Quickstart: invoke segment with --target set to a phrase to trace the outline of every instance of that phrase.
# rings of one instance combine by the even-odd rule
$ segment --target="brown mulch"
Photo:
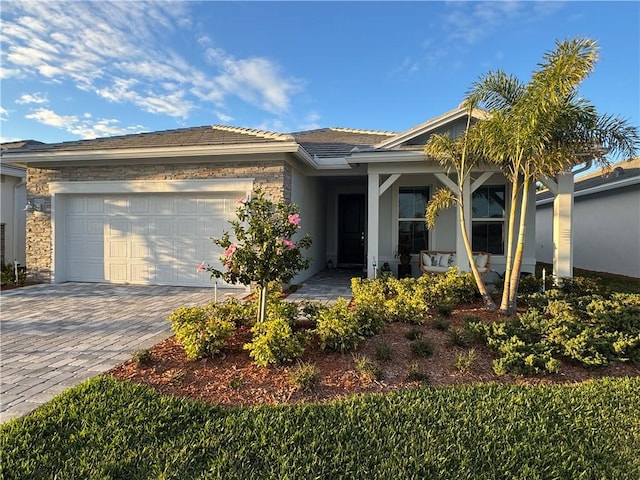
[[[239,406],[327,401],[364,393],[385,393],[417,385],[444,386],[493,382],[513,384],[568,384],[601,377],[640,376],[640,368],[631,364],[617,363],[604,368],[592,369],[565,363],[560,373],[533,377],[499,376],[492,371],[492,360],[496,357],[487,347],[477,344],[467,347],[452,345],[449,332],[438,329],[430,322],[422,326],[394,323],[388,325],[383,333],[364,340],[358,347],[355,355],[365,355],[376,362],[382,369],[382,378],[378,380],[363,379],[355,368],[353,353],[342,354],[321,350],[314,340],[307,347],[301,361],[315,364],[320,372],[320,379],[313,393],[304,393],[296,390],[288,377],[298,363],[271,367],[257,367],[242,346],[251,338],[248,328],[240,328],[219,356],[195,361],[189,361],[174,336],[150,348],[153,362],[150,366],[140,366],[132,359],[112,369],[108,374],[117,378],[145,384],[165,394],[202,400],[222,406]],[[488,312],[479,304],[461,306],[450,316],[450,327],[462,326],[465,318],[471,315],[490,321],[498,319],[497,314]],[[423,332],[422,337],[432,345],[434,354],[426,358],[417,357],[412,351],[405,333],[416,328]],[[471,347],[476,351],[476,358],[468,372],[462,373],[454,367],[457,356],[467,353]],[[391,348],[391,359],[385,362],[376,361],[376,348],[383,343]],[[411,368],[427,375],[423,382],[407,381],[407,374]]]

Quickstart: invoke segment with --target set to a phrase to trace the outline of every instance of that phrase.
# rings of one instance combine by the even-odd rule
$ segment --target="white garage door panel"
[[[207,272],[197,272],[195,267],[203,261],[218,268],[223,268],[217,260],[222,250],[213,244],[209,237],[221,237],[223,230],[230,228],[228,220],[235,218],[236,200],[242,193],[225,193],[225,196],[210,194],[68,195],[65,204],[65,234],[67,279],[73,281],[211,286],[212,282]]]

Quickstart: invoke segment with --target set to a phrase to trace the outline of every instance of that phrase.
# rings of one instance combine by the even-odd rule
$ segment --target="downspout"
[[[573,171],[572,172],[575,179],[575,175],[582,173],[590,169],[594,160],[591,159],[586,162],[585,161],[585,166],[582,167],[577,170]]]

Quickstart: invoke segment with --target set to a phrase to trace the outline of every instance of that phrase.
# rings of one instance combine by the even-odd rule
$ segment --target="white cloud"
[[[40,108],[25,116],[27,118],[48,126],[58,128],[86,139],[116,135],[122,135],[141,132],[145,130],[141,125],[137,125],[126,127],[119,126],[119,121],[115,119],[100,119],[93,121],[91,113],[84,113],[81,119],[74,115],[61,115],[50,109]]]
[[[15,102],[19,104],[45,104],[49,103],[49,102],[46,96],[39,93],[29,94],[24,92]]]
[[[223,124],[227,124],[234,120],[232,116],[225,114],[221,112],[214,112],[219,121],[223,123]]]
[[[272,60],[264,58],[235,58],[219,47],[214,47],[211,38],[195,30],[192,41],[211,62],[205,67],[196,67],[191,60],[177,53],[171,44],[173,33],[193,30],[190,2],[166,2],[148,1],[126,2],[48,2],[24,0],[20,2],[6,2],[10,5],[2,12],[3,49],[0,53],[3,66],[2,78],[38,78],[48,82],[63,83],[69,82],[77,88],[116,103],[131,104],[147,112],[185,119],[199,104],[210,103],[221,109],[230,97],[234,96],[251,105],[272,113],[282,114],[288,110],[292,97],[300,88],[299,82],[284,75]]]
[[[4,121],[8,118],[9,114],[9,113],[7,110],[0,106],[0,121]]]

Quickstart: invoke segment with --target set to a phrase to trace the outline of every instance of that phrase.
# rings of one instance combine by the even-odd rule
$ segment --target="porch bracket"
[[[553,195],[557,195],[558,193],[558,185],[556,181],[544,175],[541,175],[540,178],[541,183],[546,186]]]
[[[439,173],[434,173],[437,179],[453,192],[457,195],[458,193],[459,195],[459,189],[458,187],[446,174],[437,172]]]
[[[378,196],[382,196],[387,189],[389,188],[400,178],[401,174],[391,174],[383,183],[379,187],[378,192]]]
[[[471,184],[470,193],[471,193],[475,192],[478,188],[482,186],[493,174],[493,172],[484,172]]]

